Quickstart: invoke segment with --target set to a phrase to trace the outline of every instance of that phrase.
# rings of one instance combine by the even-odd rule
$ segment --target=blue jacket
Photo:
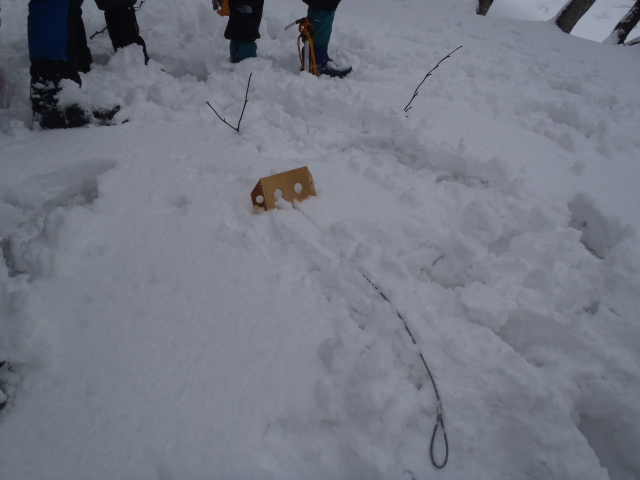
[[[75,41],[77,33],[74,29],[78,23],[73,16],[80,16],[82,0],[30,0],[28,18],[28,39],[30,60],[58,60],[69,61],[69,43]],[[99,9],[107,11],[124,6],[133,6],[137,0],[95,0]]]

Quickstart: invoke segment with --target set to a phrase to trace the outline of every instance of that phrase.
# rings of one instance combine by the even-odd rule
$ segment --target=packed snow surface
[[[299,0],[267,0],[257,58],[230,65],[223,19],[215,15],[208,0],[146,1],[137,16],[152,59],[146,67],[136,45],[114,53],[105,33],[90,41],[96,63],[79,88],[67,83],[60,100],[95,107],[121,105],[117,126],[43,132],[31,127],[25,0],[2,0],[0,62],[5,81],[0,99],[0,358],[0,403],[0,476],[3,480],[334,479],[634,480],[640,477],[640,293],[638,233],[640,226],[640,47],[612,46],[564,34],[533,7],[553,1],[520,1],[510,7],[542,21],[477,16],[472,0],[345,0],[338,9],[330,51],[337,61],[351,64],[355,71],[342,81],[298,72],[295,31],[284,27],[307,12]],[[256,214],[249,195],[261,177],[308,165],[318,191],[315,198]],[[439,409],[421,352],[438,386],[449,449],[448,464],[441,471],[432,465],[428,449]],[[105,26],[93,2],[84,2],[84,17],[89,35]],[[220,121],[205,102],[210,102],[230,124],[237,123],[247,93],[248,101],[239,134]],[[447,452],[441,427],[435,434],[434,458],[442,463]],[[404,111],[425,74],[441,62]]]
[[[571,32],[572,35],[600,42],[606,39],[617,24],[637,1],[635,0],[597,0],[579,21]],[[529,19],[532,13],[545,20],[553,19],[570,0],[495,0],[487,15],[506,18]],[[640,36],[640,26],[636,26],[628,40]]]

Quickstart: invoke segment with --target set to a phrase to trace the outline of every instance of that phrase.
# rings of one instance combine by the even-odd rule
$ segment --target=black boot
[[[34,123],[39,124],[42,129],[57,129],[82,127],[90,124],[101,125],[112,125],[114,116],[119,112],[120,107],[116,105],[112,108],[89,111],[84,109],[77,104],[73,104],[61,107],[58,102],[58,95],[61,90],[60,83],[61,79],[71,79],[80,85],[81,81],[77,71],[71,68],[69,62],[61,61],[33,61],[31,68],[31,89],[30,94],[31,98]]]
[[[38,124],[43,129],[53,129],[66,128],[66,123],[62,110],[58,108],[57,99],[57,95],[60,90],[59,86],[52,82],[33,81],[32,79],[30,94],[32,104],[33,118],[34,124]]]
[[[334,77],[343,78],[347,75],[352,72],[352,67],[348,65],[338,65],[329,57],[327,49],[316,50],[314,51],[317,64],[318,75],[326,75],[330,77]]]
[[[33,61],[30,70],[31,75],[30,96],[32,104],[33,117],[34,123],[39,124],[42,129],[54,129],[83,126],[89,124],[92,118],[77,105],[72,105],[62,109],[58,104],[58,95],[61,90],[60,83],[61,79],[71,79],[80,85],[81,81],[78,73],[67,61],[50,60],[52,61]]]
[[[145,60],[146,65],[149,59],[147,52],[146,45],[139,33],[139,29],[134,8],[131,6],[121,6],[116,8],[105,10],[105,18],[109,34],[114,50],[134,44],[142,46]]]

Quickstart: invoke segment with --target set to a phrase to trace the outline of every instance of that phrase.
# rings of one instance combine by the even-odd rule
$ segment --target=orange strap
[[[302,54],[301,43],[307,42],[309,51],[310,65],[310,71],[313,75],[318,76],[317,65],[315,56],[313,39],[315,32],[313,25],[309,22],[308,18],[303,19],[299,24],[298,51],[302,68],[304,68],[304,60]]]

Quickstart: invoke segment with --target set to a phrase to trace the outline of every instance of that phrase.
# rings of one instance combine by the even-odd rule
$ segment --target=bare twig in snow
[[[464,46],[460,46],[450,53],[447,56],[440,60],[436,66],[428,72],[422,81],[418,86],[414,92],[412,97],[408,104],[405,106],[404,111],[406,114],[412,108],[411,105],[412,101],[418,96],[418,91],[419,89],[429,76],[431,76],[434,71],[438,68],[443,61],[451,57],[455,52]]]
[[[219,119],[224,123],[239,133],[240,131],[240,126],[245,110],[246,106],[248,102],[248,93],[252,76],[252,72],[249,77],[246,91],[244,103],[240,117],[237,127],[235,127],[227,122],[224,118],[222,118],[212,105],[208,101],[206,103],[214,112]]]
[[[104,33],[107,29],[106,25],[102,30],[98,31],[97,31],[89,37],[91,39],[89,40],[93,40],[97,35]]]

